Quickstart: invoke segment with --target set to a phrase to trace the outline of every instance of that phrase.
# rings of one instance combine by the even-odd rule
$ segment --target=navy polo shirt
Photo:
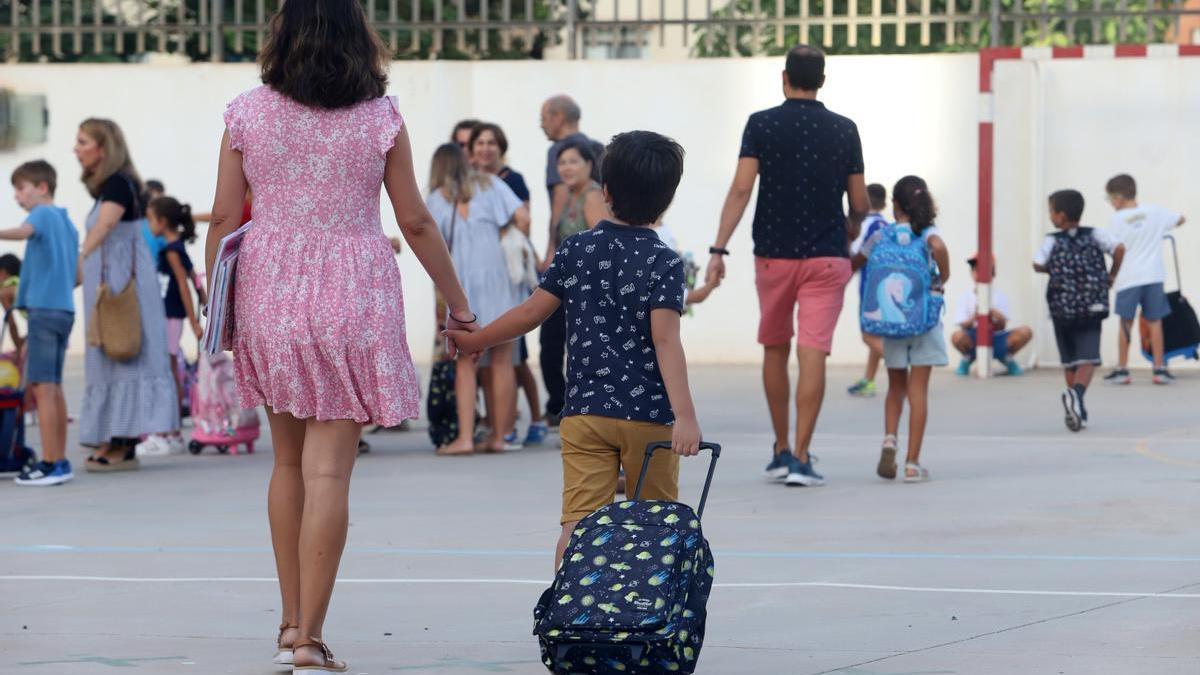
[[[572,236],[559,247],[540,287],[562,300],[567,323],[567,393],[563,416],[591,415],[672,425],[674,417],[659,368],[651,333],[651,311],[663,308],[682,313],[684,308],[685,273],[681,258],[649,228],[624,226],[602,220],[593,230]]]
[[[744,131],[740,156],[759,160],[759,183],[757,204],[753,224],[754,255],[767,258],[802,259],[820,257],[848,257],[846,218],[843,202],[848,176],[864,172],[861,144],[856,125],[849,119],[831,112],[818,100],[788,99],[781,106],[751,114]]]

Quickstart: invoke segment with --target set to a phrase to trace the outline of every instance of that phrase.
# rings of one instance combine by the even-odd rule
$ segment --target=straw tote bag
[[[108,283],[106,271],[105,247],[101,244],[101,282],[98,288],[91,322],[88,331],[89,344],[99,347],[108,358],[118,362],[126,362],[138,357],[142,347],[142,320],[137,289],[137,238],[131,243],[131,275],[124,289],[118,293],[114,293]]]

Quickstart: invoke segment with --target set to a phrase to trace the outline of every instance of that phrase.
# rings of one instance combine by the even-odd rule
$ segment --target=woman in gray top
[[[458,277],[482,328],[523,301],[510,280],[500,241],[500,230],[511,222],[527,231],[529,223],[529,211],[508,186],[498,177],[472,170],[465,155],[457,145],[447,144],[438,148],[433,157],[427,206],[447,242]],[[512,428],[515,405],[515,375],[512,367],[489,368],[484,387],[491,390],[488,398],[493,431],[479,449],[485,452],[504,452],[504,434]],[[457,439],[438,449],[439,454],[450,455],[470,454],[476,450],[473,440],[474,434],[477,366],[473,360],[463,358],[457,361],[455,388],[459,426]],[[491,363],[512,364],[514,342],[492,348],[490,355]]]

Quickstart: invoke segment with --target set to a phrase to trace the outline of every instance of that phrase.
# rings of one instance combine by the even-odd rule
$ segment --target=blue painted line
[[[714,556],[721,558],[799,560],[830,559],[853,560],[912,560],[1070,562],[1194,563],[1200,563],[1200,556],[1134,556],[1100,555],[905,552],[743,551],[717,549]],[[66,553],[71,554],[270,554],[272,549],[265,547],[162,546],[0,545],[0,553],[37,554]],[[549,551],[540,549],[423,549],[385,547],[350,547],[348,553],[425,557],[502,558],[546,557]]]

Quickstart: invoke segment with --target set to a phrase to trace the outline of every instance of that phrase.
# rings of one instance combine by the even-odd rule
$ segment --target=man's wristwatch
[[[729,250],[725,248],[717,247],[714,246],[709,248],[709,254],[716,255],[727,256],[730,254]]]

